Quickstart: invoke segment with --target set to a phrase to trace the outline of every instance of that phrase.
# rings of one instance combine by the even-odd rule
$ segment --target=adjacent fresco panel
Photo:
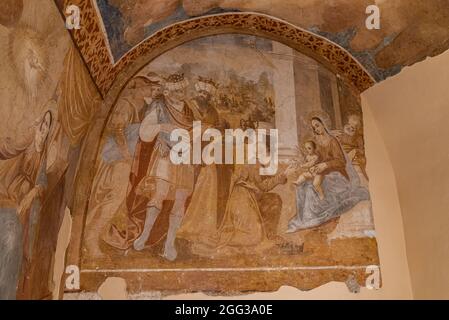
[[[307,290],[331,281],[348,281],[365,286],[367,265],[379,265],[366,169],[360,97],[330,72],[313,60],[277,42],[251,36],[235,35],[222,35],[199,39],[180,46],[154,60],[129,82],[117,101],[102,137],[83,235],[81,275],[81,290],[94,291],[109,276],[123,277],[127,282],[129,291],[135,293],[144,291],[185,292],[201,291],[227,293],[276,290],[280,285],[290,285]],[[276,132],[278,144],[274,136],[261,135],[269,154],[266,160],[236,164],[231,152],[231,162],[224,161],[225,147],[222,143],[211,154],[223,162],[203,163],[200,152],[209,153],[210,141],[216,141],[230,129],[261,133]],[[185,164],[175,164],[171,157],[178,144],[169,137],[175,129],[185,129],[192,153]],[[251,139],[244,139],[241,145],[244,155],[250,154]],[[211,135],[197,143],[194,132]],[[200,148],[198,162],[194,161],[195,146]],[[275,169],[268,174],[261,172],[272,165]],[[201,130],[192,127],[201,121]]]
[[[59,229],[63,219],[65,208],[71,204],[73,192],[72,187],[81,144],[99,101],[99,96],[79,55],[64,27],[57,9],[52,1],[17,0],[8,2],[0,20],[0,110],[2,115],[0,130],[0,299],[45,299],[58,298],[58,279],[53,279],[56,249]]]

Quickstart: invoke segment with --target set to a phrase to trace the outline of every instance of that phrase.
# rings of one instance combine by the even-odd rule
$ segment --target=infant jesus
[[[324,193],[321,185],[323,181],[323,176],[314,172],[310,169],[312,168],[321,162],[321,158],[317,150],[317,147],[314,141],[309,140],[304,143],[303,148],[305,152],[305,162],[299,165],[299,168],[303,169],[303,171],[298,178],[294,183],[294,184],[299,186],[305,182],[305,181],[312,180],[313,186],[318,194],[320,199],[323,200],[324,198]]]

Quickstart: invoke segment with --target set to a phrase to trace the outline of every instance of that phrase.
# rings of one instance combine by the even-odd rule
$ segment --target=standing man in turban
[[[160,98],[153,100],[145,113],[145,117],[140,128],[140,140],[151,146],[146,153],[138,153],[133,165],[134,176],[131,177],[131,186],[134,196],[127,199],[128,215],[128,222],[124,230],[113,224],[105,241],[116,248],[126,250],[131,247],[139,251],[158,242],[166,234],[163,257],[170,261],[176,260],[177,254],[175,244],[176,232],[181,224],[184,214],[187,200],[190,196],[193,189],[194,177],[193,166],[185,164],[174,165],[170,159],[170,150],[176,142],[170,141],[170,132],[177,128],[191,130],[193,123],[193,116],[189,104],[186,100],[186,90],[188,83],[183,74],[174,74],[165,79],[163,94]],[[166,221],[161,213],[168,214],[168,226]],[[167,202],[172,203],[171,210],[167,206]]]

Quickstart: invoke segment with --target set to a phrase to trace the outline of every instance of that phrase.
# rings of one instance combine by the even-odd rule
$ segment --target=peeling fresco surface
[[[205,1],[201,0],[156,0],[152,1],[138,0],[96,0],[107,31],[112,53],[116,61],[141,41],[168,25],[194,17],[225,12],[254,12],[268,14],[323,36],[339,44],[353,54],[378,81],[398,73],[402,68],[445,51],[449,46],[449,3],[445,0],[412,1],[404,0],[376,1],[381,11],[381,30],[368,30],[365,25],[367,17],[365,11],[367,6],[374,3],[367,0],[342,0],[337,2],[332,0],[306,0],[302,1],[292,0],[273,1],[267,0],[250,0],[246,1],[226,0]]]

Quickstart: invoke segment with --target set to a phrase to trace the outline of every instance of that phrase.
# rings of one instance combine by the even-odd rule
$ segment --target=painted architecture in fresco
[[[349,275],[364,279],[366,266],[378,264],[377,251],[366,170],[362,116],[358,96],[333,74],[314,60],[279,43],[254,36],[222,35],[203,38],[186,43],[158,57],[130,80],[120,95],[109,118],[97,158],[96,172],[90,198],[82,247],[82,267],[86,288],[93,288],[106,273],[125,278],[131,291],[142,290],[207,291],[264,290],[276,287],[257,285],[266,270],[278,271],[287,270],[279,279],[298,277],[285,283],[308,289],[318,285],[314,277],[339,279],[344,282]],[[170,131],[177,128],[191,130],[193,121],[201,121],[203,129],[210,128],[223,132],[227,129],[277,129],[279,137],[279,169],[275,175],[261,176],[257,165],[212,164],[208,165],[173,165],[169,155],[174,144],[170,139]],[[200,270],[206,271],[204,278]]]

